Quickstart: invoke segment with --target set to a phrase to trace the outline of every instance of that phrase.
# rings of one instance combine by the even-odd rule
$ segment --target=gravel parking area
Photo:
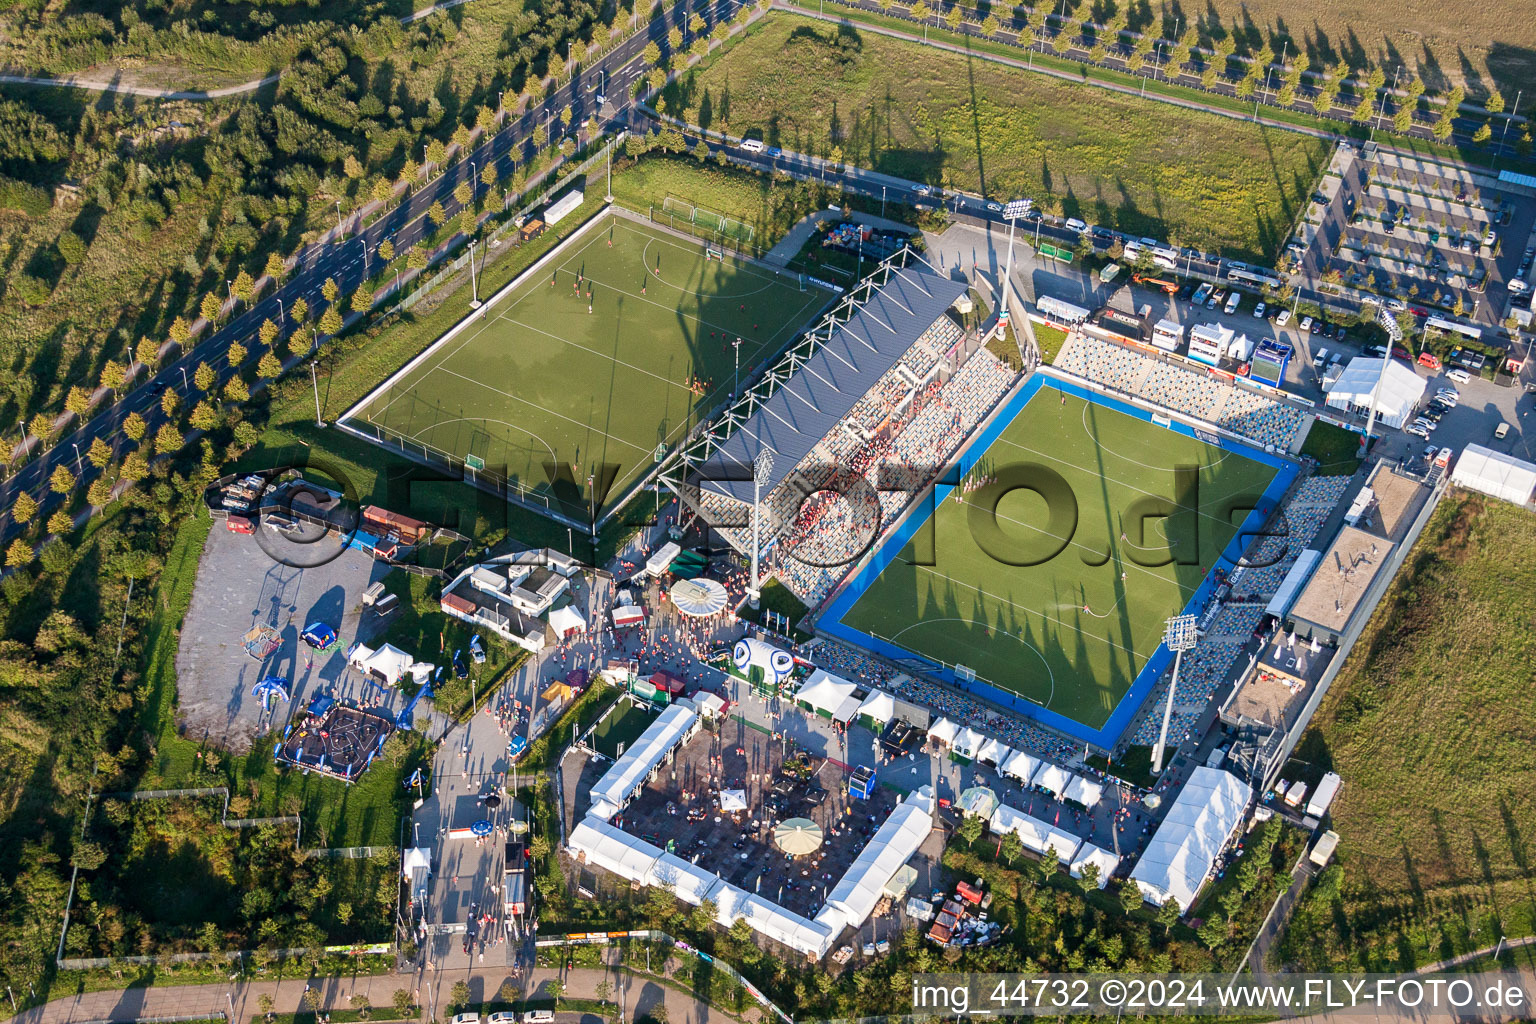
[[[185,736],[208,740],[237,753],[247,752],[268,718],[250,689],[262,678],[273,674],[288,679],[294,703],[333,685],[338,696],[364,687],[354,672],[348,680],[344,650],[353,641],[370,639],[382,624],[377,615],[361,608],[361,596],[369,584],[385,575],[389,567],[354,549],[315,565],[318,544],[296,544],[263,527],[253,536],[230,533],[217,522],[204,548],[191,604],[184,624],[177,655],[180,728]],[[242,647],[243,634],[259,623],[276,628],[283,643],[271,656],[259,662]],[[299,639],[305,625],[318,619],[338,629],[338,646],[325,655],[313,651]],[[281,563],[286,545],[295,548],[309,568]],[[274,713],[279,722],[285,721],[290,707],[279,703]]]

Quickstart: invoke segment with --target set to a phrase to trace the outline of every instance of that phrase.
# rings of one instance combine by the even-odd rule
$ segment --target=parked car
[[[1511,426],[1506,422],[1501,422],[1496,429],[1494,433],[1494,438],[1502,440],[1508,435]]]
[[[1260,301],[1255,306],[1252,312],[1253,317],[1257,319],[1264,319],[1267,307],[1266,302]]]
[[[1206,306],[1208,310],[1215,310],[1225,298],[1225,291],[1218,289],[1212,293],[1207,301]]]
[[[1300,323],[1300,330],[1304,333],[1310,334],[1314,323],[1314,317],[1308,316],[1302,319]]]
[[[914,193],[920,196],[931,196],[933,191],[931,187],[925,184],[919,184],[913,188]]]
[[[467,1012],[454,1015],[451,1024],[479,1024],[480,1020],[480,1014],[473,1012]]]
[[[1290,321],[1292,314],[1290,309],[1282,308],[1276,318],[1276,326],[1281,327],[1286,326]]]
[[[997,213],[1003,213],[1003,206],[999,203],[990,201],[985,204],[985,208],[990,212]]]
[[[251,519],[243,516],[230,515],[226,520],[226,527],[229,532],[248,535],[254,534],[254,525]]]
[[[1313,357],[1313,366],[1320,369],[1326,364],[1329,350],[1325,347],[1317,350]]]
[[[1446,377],[1451,380],[1461,384],[1466,384],[1470,382],[1472,376],[1466,371],[1459,368],[1454,368],[1445,372]]]
[[[1405,433],[1427,440],[1429,436],[1429,431],[1415,422],[1405,426],[1403,429]]]
[[[1407,307],[1403,300],[1396,298],[1387,298],[1385,303],[1388,309],[1395,312],[1403,312],[1407,310]]]
[[[1234,314],[1237,310],[1239,306],[1241,298],[1241,293],[1234,291],[1229,294],[1224,307],[1224,313],[1229,316]]]
[[[1088,225],[1082,220],[1078,218],[1068,218],[1065,224],[1066,228],[1075,232],[1081,233],[1087,230]]]
[[[530,1010],[523,1013],[523,1024],[553,1024],[554,1016],[552,1010]]]
[[[491,1014],[487,1019],[487,1024],[518,1024],[517,1019],[517,1014],[512,1012],[502,1011]]]

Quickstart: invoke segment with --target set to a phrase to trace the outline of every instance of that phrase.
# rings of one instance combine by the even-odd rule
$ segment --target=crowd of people
[[[1230,383],[1134,351],[1122,345],[1076,333],[1063,349],[1055,364],[1066,371],[1123,393],[1139,396],[1154,404],[1222,427],[1262,445],[1285,449],[1294,441],[1304,419],[1301,409],[1239,385]]]

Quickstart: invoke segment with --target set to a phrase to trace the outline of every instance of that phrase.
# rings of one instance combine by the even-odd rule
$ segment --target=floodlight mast
[[[751,562],[748,595],[751,608],[759,607],[761,594],[760,569],[761,488],[772,472],[774,459],[772,451],[765,447],[760,450],[753,463],[753,500]]]
[[[1172,705],[1177,684],[1182,655],[1186,651],[1194,648],[1198,640],[1196,629],[1196,618],[1192,615],[1179,615],[1166,620],[1163,644],[1175,653],[1174,669],[1170,682],[1160,735],[1153,752],[1151,770],[1154,775],[1160,774],[1171,721]]]
[[[1004,313],[1011,313],[1011,307],[1008,301],[1011,286],[1011,268],[1013,252],[1014,229],[1017,221],[1027,215],[1033,206],[1033,200],[1025,198],[1012,200],[1005,205],[1002,215],[1009,225],[1008,245],[1003,276],[1003,284],[1000,296]]]
[[[1367,444],[1373,434],[1379,396],[1385,378],[1386,370],[1392,358],[1392,350],[1402,339],[1403,335],[1401,327],[1385,306],[1378,306],[1377,321],[1387,334],[1389,339],[1386,353],[1382,356],[1382,362],[1377,381],[1372,393],[1366,431]]]

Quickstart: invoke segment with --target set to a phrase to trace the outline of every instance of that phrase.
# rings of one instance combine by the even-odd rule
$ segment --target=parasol
[[[786,820],[774,828],[774,842],[782,850],[791,856],[803,856],[813,852],[820,847],[823,841],[822,828],[808,818],[792,818]]]

